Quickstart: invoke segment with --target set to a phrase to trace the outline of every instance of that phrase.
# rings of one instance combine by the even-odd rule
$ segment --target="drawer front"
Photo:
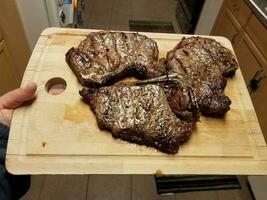
[[[246,27],[246,31],[252,39],[255,44],[260,51],[267,60],[267,30],[264,26],[257,18],[254,14],[250,19],[247,26]]]
[[[237,18],[241,25],[245,25],[248,21],[248,20],[252,13],[251,9],[249,8],[243,0],[226,0],[227,5],[234,15]]]

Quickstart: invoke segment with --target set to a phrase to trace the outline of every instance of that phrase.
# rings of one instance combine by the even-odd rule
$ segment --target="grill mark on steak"
[[[184,143],[190,136],[195,123],[181,120],[173,113],[168,103],[166,95],[163,88],[157,85],[151,84],[139,86],[135,85],[124,85],[119,85],[97,88],[99,89],[93,88],[84,89],[79,93],[89,105],[93,112],[95,113],[98,124],[101,129],[105,129],[111,131],[113,137],[118,138],[143,145],[148,145],[166,153],[173,154],[177,152],[180,144]]]
[[[176,58],[184,72],[185,72],[186,75],[188,75],[188,73],[183,63],[184,62],[181,62],[179,58]]]
[[[121,56],[118,52],[117,44],[115,38],[116,37],[112,37],[113,42],[114,46],[114,49],[117,56],[118,54],[118,59],[120,63],[122,60]]]
[[[151,79],[143,80],[135,82],[130,83],[130,84],[135,85],[140,85],[155,84],[160,86],[165,89],[164,90],[168,101],[172,110],[177,116],[186,121],[197,122],[200,116],[200,110],[197,101],[196,94],[188,83],[184,81],[178,73],[173,73],[171,74],[167,74],[163,76],[158,77]]]

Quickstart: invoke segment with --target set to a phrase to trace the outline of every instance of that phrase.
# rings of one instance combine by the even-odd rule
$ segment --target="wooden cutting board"
[[[88,33],[97,30],[88,30],[53,28],[48,28],[42,32],[30,59],[23,79],[22,86],[32,81],[38,84],[37,96],[34,102],[30,105],[17,109],[14,114],[11,127],[8,146],[6,164],[9,171],[16,174],[93,174],[101,173],[108,174],[151,174],[155,173],[172,174],[267,174],[267,152],[266,144],[262,135],[256,115],[239,68],[234,77],[229,79],[225,92],[232,100],[231,109],[223,119],[209,118],[202,117],[189,141],[181,147],[177,155],[169,155],[159,152],[152,148],[136,145],[113,138],[109,132],[100,130],[97,125],[95,117],[87,104],[82,102],[78,92],[82,87],[65,61],[65,54],[71,47],[76,46],[83,40]],[[164,57],[167,51],[171,50],[183,37],[188,37],[188,35],[152,33],[143,33],[157,42],[160,50],[160,57]],[[65,80],[66,88],[64,92],[58,95],[52,95],[47,92],[47,85],[52,78],[60,78]],[[220,42],[226,47],[232,49],[231,43],[225,37],[205,36],[213,38]]]

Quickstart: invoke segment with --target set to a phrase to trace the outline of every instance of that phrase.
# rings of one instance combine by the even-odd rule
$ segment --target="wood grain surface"
[[[9,139],[6,163],[9,172],[17,174],[151,174],[155,173],[170,174],[267,174],[267,150],[252,103],[246,88],[240,69],[238,69],[234,77],[229,79],[225,92],[232,100],[231,109],[223,119],[209,118],[202,117],[196,127],[190,140],[182,146],[176,155],[169,155],[159,152],[152,148],[133,144],[112,138],[111,133],[99,129],[94,116],[88,105],[82,102],[78,92],[82,87],[68,66],[65,61],[65,54],[70,48],[79,44],[89,32],[97,30],[49,28],[43,31],[31,57],[23,78],[22,86],[34,80],[38,85],[37,96],[34,102],[30,105],[22,107],[16,110],[13,117]],[[158,43],[161,58],[178,43],[182,37],[186,37],[190,35],[151,33],[142,33],[152,38]],[[66,91],[58,95],[50,95],[45,88],[47,81],[58,76],[67,82]],[[207,36],[213,38],[220,42],[226,47],[232,49],[231,43],[226,38]]]

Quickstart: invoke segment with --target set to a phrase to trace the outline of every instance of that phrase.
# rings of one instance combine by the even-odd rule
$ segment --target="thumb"
[[[11,91],[7,93],[0,97],[0,108],[13,109],[19,106],[25,102],[33,98],[35,94],[37,87],[36,83],[30,83],[24,87],[19,88]]]

